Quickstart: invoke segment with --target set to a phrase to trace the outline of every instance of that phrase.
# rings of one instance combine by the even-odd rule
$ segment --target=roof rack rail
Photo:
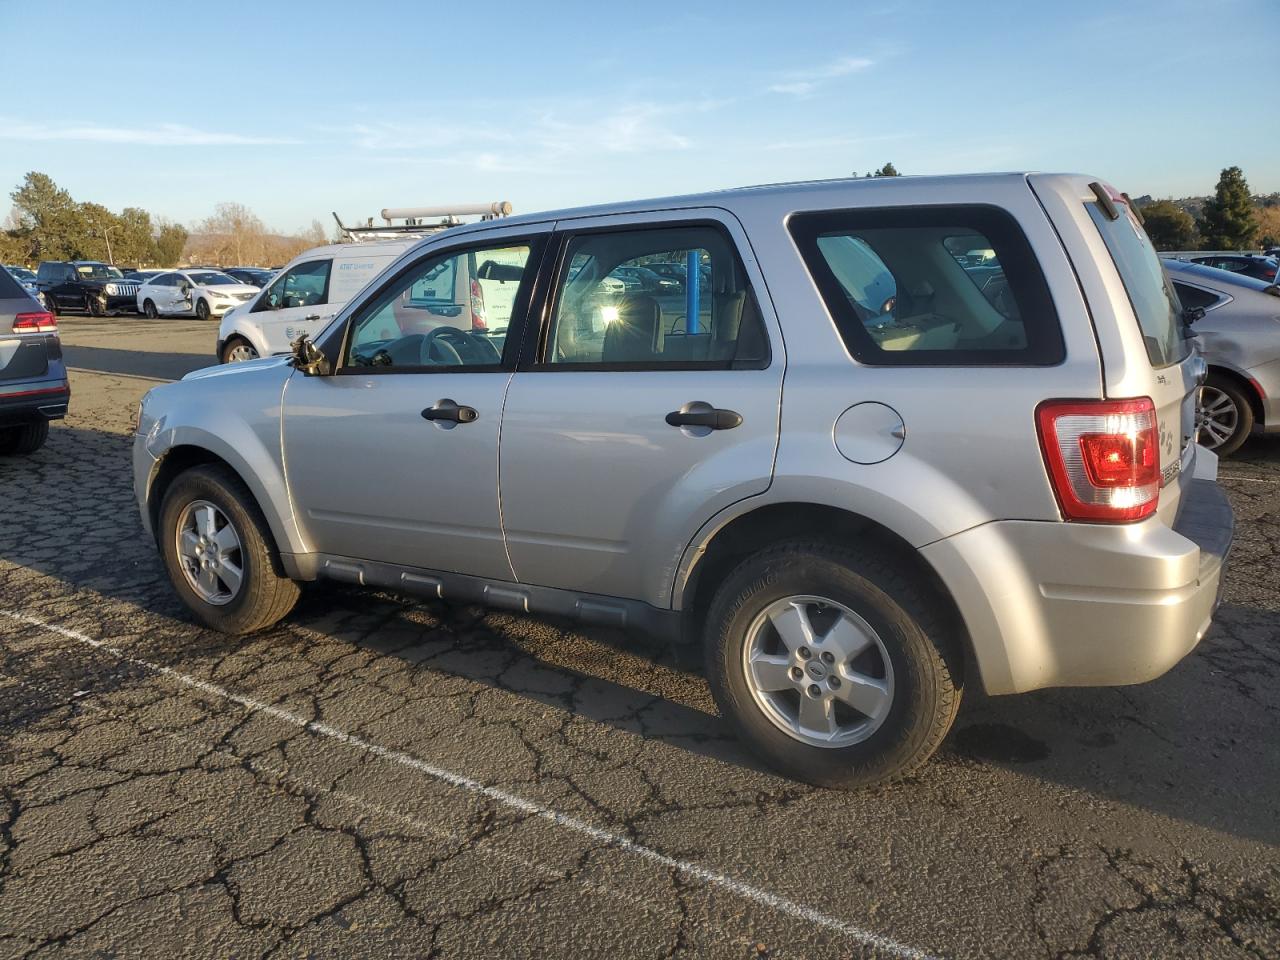
[[[353,243],[418,235],[425,236],[462,224],[464,216],[477,216],[481,220],[491,220],[510,215],[513,207],[509,201],[495,201],[491,203],[446,205],[432,207],[384,208],[379,212],[384,224],[378,225],[371,216],[364,225],[346,226],[336,212],[332,213],[344,241]],[[399,225],[395,220],[404,220]]]

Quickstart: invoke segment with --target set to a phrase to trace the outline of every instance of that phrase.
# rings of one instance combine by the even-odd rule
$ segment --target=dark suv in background
[[[70,392],[54,315],[33,298],[6,270],[0,268],[0,454],[29,454],[41,447],[47,438],[49,421],[66,415]]]
[[[83,310],[94,316],[104,316],[117,313],[137,313],[136,297],[140,285],[137,281],[125,279],[117,268],[95,261],[46,261],[39,264],[37,275],[37,285],[41,299],[50,312],[56,314],[62,310]]]

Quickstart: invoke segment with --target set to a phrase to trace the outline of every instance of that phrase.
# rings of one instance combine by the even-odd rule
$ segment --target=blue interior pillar
[[[700,259],[697,251],[688,251],[686,261],[686,332],[692,334],[698,333],[699,325],[698,317],[700,306],[699,299],[700,273],[699,269]]]

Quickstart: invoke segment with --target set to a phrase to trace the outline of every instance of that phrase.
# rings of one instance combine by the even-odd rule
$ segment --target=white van
[[[290,343],[302,334],[315,334],[362,288],[405,251],[421,240],[421,236],[408,236],[400,239],[318,247],[300,254],[251,300],[229,311],[222,317],[217,344],[217,357],[224,363],[290,352]]]
[[[288,353],[298,336],[317,334],[363,287],[423,238],[462,224],[461,216],[479,216],[483,221],[508,216],[512,209],[508,200],[489,203],[381,210],[383,225],[348,227],[333,214],[343,235],[353,242],[318,247],[297,256],[253,299],[223,315],[216,350],[219,362],[226,363]],[[502,251],[492,251],[483,264],[471,258],[460,264],[446,263],[390,306],[393,321],[403,335],[448,326],[503,339],[523,267],[523,259],[509,260]]]

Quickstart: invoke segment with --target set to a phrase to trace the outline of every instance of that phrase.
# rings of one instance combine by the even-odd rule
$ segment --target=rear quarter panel
[[[995,176],[940,182],[878,184],[875,190],[837,184],[793,194],[748,196],[733,208],[746,228],[781,326],[786,348],[780,442],[774,482],[765,494],[737,507],[740,512],[762,502],[806,501],[838,506],[878,521],[917,547],[994,519],[1058,520],[1060,514],[1043,465],[1033,412],[1040,401],[1055,397],[1098,397],[1102,390],[1096,344],[1078,283],[1050,222],[1023,177]],[[992,203],[1016,217],[1041,263],[1062,327],[1067,356],[1059,365],[1032,367],[878,367],[858,363],[849,355],[785,225],[789,216],[800,211],[866,207]],[[889,405],[903,417],[906,435],[900,451],[881,463],[862,465],[843,458],[834,444],[834,423],[846,409],[865,400]]]

